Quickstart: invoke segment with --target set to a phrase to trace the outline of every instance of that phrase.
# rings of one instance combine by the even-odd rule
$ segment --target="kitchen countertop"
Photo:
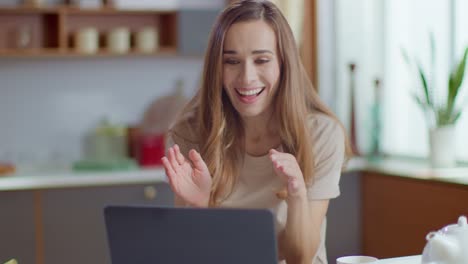
[[[38,173],[16,174],[0,177],[0,191],[28,190],[57,188],[97,186],[127,184],[153,183],[167,180],[163,169],[163,167],[149,169],[143,169],[128,171],[92,172],[75,172],[67,171],[51,173]],[[369,159],[360,157],[351,159],[345,171],[346,172],[358,172],[362,171],[380,173],[392,176],[443,182],[464,185],[468,185],[468,166],[465,165],[453,168],[440,169],[432,168],[426,161],[400,158],[393,158]]]
[[[0,191],[26,190],[60,188],[77,187],[104,186],[126,184],[153,183],[156,182],[166,181],[165,173],[163,168],[156,168],[152,169],[145,169],[130,171],[89,172],[71,172],[49,173],[4,176],[0,177]]]
[[[434,168],[425,160],[406,158],[371,158],[369,159],[360,157],[358,158],[354,158],[350,160],[345,171],[359,171],[372,172],[394,176],[422,180],[426,180],[443,182],[464,185],[468,185],[468,164],[461,164],[453,168]]]

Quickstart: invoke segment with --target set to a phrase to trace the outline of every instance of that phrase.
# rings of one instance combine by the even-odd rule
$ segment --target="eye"
[[[239,64],[239,61],[235,59],[231,58],[227,58],[229,59],[225,59],[224,62],[226,64],[230,64],[232,65]]]
[[[270,59],[264,58],[259,59],[255,60],[255,63],[260,64],[264,64],[270,62]]]

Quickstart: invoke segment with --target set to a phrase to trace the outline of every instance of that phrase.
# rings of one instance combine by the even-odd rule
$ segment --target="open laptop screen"
[[[199,264],[221,264],[270,264],[277,263],[276,246],[273,217],[271,211],[256,209],[206,209],[163,207],[117,206],[107,206],[104,211],[107,232],[112,264]]]

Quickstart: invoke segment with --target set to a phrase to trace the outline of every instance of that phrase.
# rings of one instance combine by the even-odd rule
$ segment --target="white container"
[[[137,31],[135,35],[135,41],[136,49],[138,52],[147,53],[154,53],[159,47],[159,38],[157,29],[150,27],[146,27]]]
[[[374,257],[368,256],[345,256],[337,259],[337,264],[358,264],[369,263],[367,264],[373,263],[377,263],[378,261],[378,259]]]
[[[23,0],[23,3],[26,5],[33,6],[37,7],[42,6],[46,3],[45,2],[44,0]]]
[[[456,156],[455,133],[455,126],[451,125],[448,126],[433,128],[430,131],[430,162],[433,167],[454,167],[456,164]]]
[[[126,53],[129,51],[130,47],[130,32],[128,28],[123,27],[119,27],[113,29],[108,32],[107,37],[107,47],[109,52],[114,53],[121,54]]]
[[[113,0],[114,2],[114,6],[118,9],[146,9],[169,10],[177,10],[180,6],[179,0],[137,0],[139,1],[131,0]]]
[[[101,0],[72,0],[68,2],[70,5],[75,6],[81,8],[90,8],[92,9],[101,8],[102,6]]]
[[[97,52],[98,51],[99,43],[99,34],[96,28],[89,27],[87,28],[83,28],[77,31],[75,37],[75,48],[77,52],[85,54],[93,54]]]

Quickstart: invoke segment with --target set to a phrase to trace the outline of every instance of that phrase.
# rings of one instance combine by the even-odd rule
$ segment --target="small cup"
[[[371,263],[377,263],[378,259],[374,257],[368,256],[345,256],[337,259],[337,264],[352,264]]]
[[[107,41],[108,48],[109,52],[114,53],[120,53],[118,54],[126,53],[129,51],[130,47],[130,32],[128,28],[123,27],[119,27],[113,29],[108,32]]]
[[[20,49],[30,48],[32,43],[32,30],[31,26],[25,25],[23,25],[19,27],[16,32],[16,47]]]
[[[136,49],[138,52],[145,53],[151,53],[155,52],[158,48],[159,42],[159,38],[157,29],[150,27],[146,27],[137,31],[135,35],[135,39]]]
[[[79,30],[76,32],[75,41],[75,47],[77,52],[87,54],[92,54],[97,52],[98,50],[99,34],[96,28],[89,27],[87,28],[83,28]]]

